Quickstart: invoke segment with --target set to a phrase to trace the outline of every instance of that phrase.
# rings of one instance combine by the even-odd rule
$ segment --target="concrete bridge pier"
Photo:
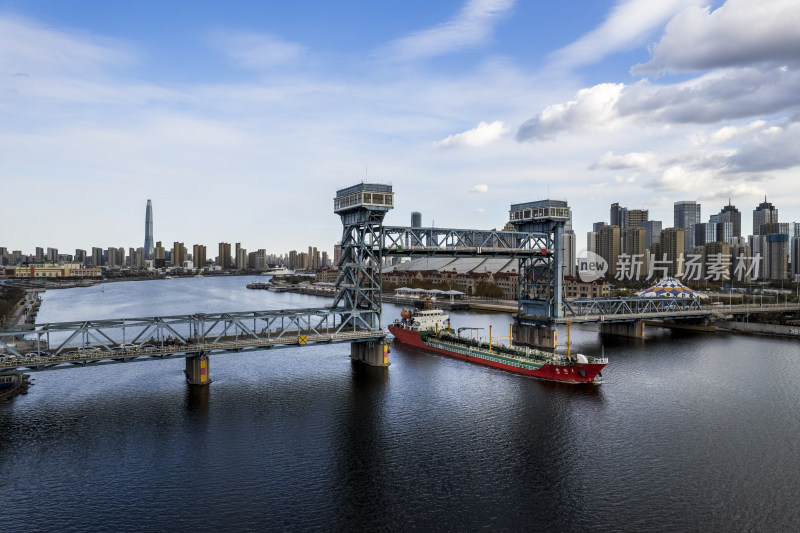
[[[210,362],[208,356],[203,353],[192,356],[187,356],[185,359],[185,374],[188,382],[192,385],[207,385],[211,383],[210,376]]]
[[[388,360],[388,346],[385,342],[385,338],[378,341],[356,342],[351,342],[351,358],[371,366],[384,367],[388,367],[390,364]]]
[[[600,323],[600,333],[606,335],[613,335],[632,338],[645,338],[645,326],[643,321],[636,321],[632,322],[618,322]]]
[[[522,324],[515,322],[512,326],[512,332],[513,344],[531,347],[550,351],[554,351],[557,345],[557,333],[556,329],[548,326],[539,326]]]

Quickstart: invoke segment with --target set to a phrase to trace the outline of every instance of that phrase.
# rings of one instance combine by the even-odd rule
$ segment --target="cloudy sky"
[[[0,246],[31,252],[35,246],[54,246],[69,254],[77,247],[142,246],[146,199],[153,199],[156,240],[208,244],[226,241],[280,253],[313,245],[330,251],[342,228],[332,209],[334,190],[367,179],[393,184],[397,199],[386,223],[407,224],[412,210],[422,211],[424,226],[501,228],[511,203],[553,197],[570,201],[580,242],[593,221],[608,220],[610,203],[649,209],[651,217],[671,226],[673,201],[700,200],[705,219],[731,199],[743,213],[743,231],[750,232],[752,210],[765,194],[779,207],[781,222],[800,221],[800,3],[795,0],[668,0],[568,1],[476,0],[353,2],[208,1],[0,0]]]

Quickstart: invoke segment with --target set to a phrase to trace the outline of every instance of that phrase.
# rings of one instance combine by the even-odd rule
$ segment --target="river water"
[[[0,406],[0,531],[308,531],[478,531],[798,531],[800,522],[800,345],[792,340],[648,329],[646,341],[601,336],[589,326],[573,328],[574,350],[610,358],[600,387],[546,382],[393,345],[389,369],[364,367],[349,360],[349,345],[317,346],[211,356],[211,386],[190,388],[185,382],[182,359],[35,372],[30,393]],[[322,298],[244,289],[249,277],[223,277],[113,283],[95,287],[46,291],[38,322],[321,306],[330,302]],[[452,323],[508,331],[509,315],[452,312]],[[384,306],[384,323],[398,315],[398,306]]]

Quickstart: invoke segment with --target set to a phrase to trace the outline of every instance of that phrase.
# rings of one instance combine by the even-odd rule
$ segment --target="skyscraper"
[[[674,227],[684,229],[684,239],[683,241],[684,247],[683,253],[691,253],[694,243],[694,225],[701,222],[701,205],[694,201],[682,201],[674,203]]]
[[[148,198],[146,209],[145,234],[144,248],[145,252],[145,259],[151,260],[154,259],[154,255],[153,224],[153,220],[151,200]]]
[[[724,223],[729,222],[733,224],[733,237],[741,237],[741,214],[736,207],[732,205],[729,198],[729,204],[723,208],[719,214],[719,222]]]
[[[773,224],[778,223],[778,211],[772,203],[768,202],[765,195],[765,200],[760,204],[757,207],[753,212],[753,235],[763,235],[762,230],[762,225]]]

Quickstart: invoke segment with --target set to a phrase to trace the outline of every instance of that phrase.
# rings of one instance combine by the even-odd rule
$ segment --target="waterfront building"
[[[92,265],[96,267],[103,266],[104,262],[103,261],[103,249],[98,247],[92,247]]]
[[[217,263],[220,268],[225,269],[231,268],[232,264],[231,257],[231,247],[230,243],[221,242],[218,246],[218,256]]]
[[[193,262],[196,268],[205,268],[207,261],[207,249],[205,245],[194,244],[193,247]]]
[[[694,230],[693,226],[701,222],[701,205],[694,201],[680,201],[674,203],[674,228],[681,228],[684,232],[684,253],[688,253],[694,246]]]
[[[153,221],[152,204],[149,198],[146,205],[145,236],[144,246],[145,252],[145,259],[150,260],[155,259],[155,253],[153,233]]]
[[[778,223],[778,210],[772,203],[767,202],[766,195],[764,200],[765,201],[758,205],[753,212],[753,235],[763,235],[766,233],[762,233],[762,227],[765,225]]]
[[[240,243],[236,243],[236,247],[235,268],[238,270],[242,270],[247,268],[247,262],[248,258],[246,249],[241,247]]]
[[[182,267],[187,260],[187,250],[183,242],[174,241],[173,246],[171,257],[171,265],[173,266]]]

